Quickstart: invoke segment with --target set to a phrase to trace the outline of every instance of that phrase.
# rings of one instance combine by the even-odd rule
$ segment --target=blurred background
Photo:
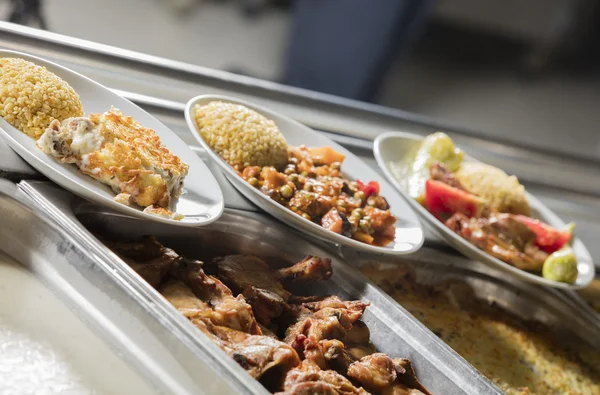
[[[591,159],[600,159],[600,11],[599,0],[217,0],[0,0],[0,18],[54,32],[194,64],[228,71],[435,117],[454,127],[564,154]]]

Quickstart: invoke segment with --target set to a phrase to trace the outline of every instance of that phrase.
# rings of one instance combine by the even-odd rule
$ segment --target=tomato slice
[[[461,213],[470,217],[477,217],[481,216],[486,204],[485,200],[477,196],[449,185],[440,181],[432,180],[427,180],[425,186],[425,204],[429,212],[430,212],[439,219],[444,220],[456,213]]]
[[[380,186],[378,182],[374,181],[369,181],[366,185],[362,182],[360,180],[356,180],[357,184],[360,191],[362,191],[365,195],[365,199],[374,194],[379,195],[380,190]]]
[[[539,248],[548,253],[552,253],[557,251],[567,244],[572,239],[572,232],[570,229],[564,230],[560,230],[536,219],[521,215],[513,215],[514,218],[528,226],[530,230],[536,234],[536,244]]]

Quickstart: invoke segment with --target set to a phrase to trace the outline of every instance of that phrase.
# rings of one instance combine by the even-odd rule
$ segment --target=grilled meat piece
[[[211,319],[213,312],[209,304],[199,299],[187,285],[180,281],[170,280],[161,287],[159,291],[180,313],[189,318],[200,317]]]
[[[378,393],[390,387],[396,380],[397,374],[395,366],[391,358],[384,354],[380,353],[376,353],[365,357],[358,361],[351,364],[348,370],[348,376],[360,383],[369,391]]]
[[[330,297],[321,302],[309,303],[304,304],[298,315],[297,322],[288,328],[286,332],[285,342],[291,345],[298,351],[301,356],[305,356],[305,352],[311,347],[318,345],[321,340],[335,339],[344,341],[348,332],[356,321],[361,317],[367,304],[359,301],[351,302],[343,302],[335,297]]]
[[[321,258],[312,256],[308,256],[301,261],[290,267],[280,269],[276,271],[279,280],[285,283],[310,282],[320,281],[329,279],[332,274],[331,260],[328,258]]]
[[[167,275],[177,264],[181,257],[172,250],[165,248],[160,256],[151,260],[139,263],[126,258],[123,260],[146,281],[153,287],[155,288],[159,287]]]
[[[264,289],[251,286],[244,290],[243,295],[251,306],[258,322],[262,325],[272,328],[276,319],[282,316],[285,312],[289,311],[289,306],[281,296],[274,292]]]
[[[286,373],[301,362],[295,350],[286,344],[270,336],[252,335],[244,332],[213,324],[221,321],[221,313],[214,311],[209,304],[199,299],[186,284],[180,281],[169,281],[160,291],[167,300],[180,312],[192,321],[192,323],[208,336],[255,378],[260,380],[268,372],[269,383],[262,383],[276,390],[282,386]]]
[[[439,162],[435,162],[430,167],[430,175],[431,179],[442,182],[448,185],[461,190],[466,191],[466,190],[452,172],[450,172],[444,164]]]
[[[268,388],[276,390],[282,387],[284,380],[288,371],[300,364],[300,360],[295,350],[288,345],[280,341],[267,336],[253,335],[223,327],[208,325],[209,330],[220,340],[219,345],[241,366],[251,375]]]
[[[357,320],[353,325],[351,329],[347,332],[346,337],[345,343],[348,345],[367,345],[370,341],[370,331],[367,325],[361,320]]]
[[[356,345],[349,345],[346,349],[349,356],[355,361],[359,360],[364,357],[373,354],[377,352],[375,347],[371,342],[366,344]]]
[[[139,241],[131,242],[123,242],[103,241],[107,246],[117,254],[137,261],[147,261],[160,256],[164,247],[154,236],[143,236]]]
[[[410,360],[403,358],[397,358],[393,360],[397,373],[397,380],[402,384],[408,387],[414,389],[408,395],[417,395],[421,394],[428,395],[432,395],[420,382],[417,378],[415,371]]]
[[[163,247],[154,237],[146,236],[137,242],[107,242],[108,247],[115,253],[153,287],[158,288],[170,270],[172,270],[182,258],[176,252],[171,249]]]
[[[310,256],[290,267],[274,271],[262,260],[258,257],[242,255],[233,255],[217,258],[213,262],[217,265],[219,278],[237,294],[242,293],[252,307],[258,322],[262,325],[273,329],[275,320],[285,314],[289,315],[290,309],[288,302],[293,295],[284,288],[282,282],[289,284],[323,280],[331,277],[331,260]]]
[[[319,367],[308,361],[303,361],[300,367],[291,370],[287,375],[284,385],[284,390],[281,394],[300,394],[298,393],[309,394],[319,393],[326,394],[357,394],[364,395],[368,394],[364,389],[355,387],[348,379],[336,372],[329,370],[321,370]],[[306,392],[308,391],[320,391],[318,392]]]
[[[335,339],[330,340],[323,340],[319,341],[318,346],[323,357],[327,369],[333,370],[345,376],[352,361],[352,360],[345,347],[344,343]]]
[[[255,256],[245,255],[231,255],[223,257],[217,258],[213,261],[218,265],[218,276],[235,294],[243,293],[247,288],[251,287],[263,289],[274,293],[280,296],[284,301],[288,300],[291,294],[284,289],[275,272],[271,271],[268,265],[261,259]]]
[[[526,225],[512,218],[511,214],[494,214],[487,218],[469,218],[460,213],[456,213],[446,221],[446,226],[482,250],[499,259],[523,270],[540,272],[544,262],[548,255],[535,245],[535,235]]]
[[[282,285],[275,271],[271,271],[268,265],[258,257],[243,255],[231,255],[217,258],[213,262],[217,265],[219,278],[237,294],[242,294],[251,305],[259,323],[274,330],[273,321],[290,309],[287,302],[291,295]]]
[[[411,365],[406,366],[411,370],[407,370],[404,365],[404,360],[393,360],[385,354],[381,353],[376,353],[365,357],[358,361],[351,364],[348,370],[348,376],[356,381],[369,391],[375,394],[416,395],[424,395],[429,394],[416,379]]]
[[[197,261],[182,260],[178,262],[177,268],[171,271],[172,276],[188,285],[196,296],[210,305],[214,313],[210,318],[213,324],[227,327],[233,329],[252,334],[262,334],[256,321],[251,307],[246,301],[242,295],[234,297],[230,289],[217,278],[205,274]]]

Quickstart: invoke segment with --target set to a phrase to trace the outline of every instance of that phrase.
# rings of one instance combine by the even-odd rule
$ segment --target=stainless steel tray
[[[294,262],[308,255],[330,256],[333,260],[334,275],[327,285],[321,285],[313,291],[323,294],[334,294],[344,298],[365,300],[372,303],[363,318],[371,330],[372,341],[379,350],[395,357],[405,357],[411,359],[423,384],[435,394],[496,394],[501,392],[468,363],[454,352],[388,296],[372,285],[356,270],[337,259],[330,250],[323,249],[308,241],[300,234],[259,214],[227,209],[222,218],[214,224],[198,229],[171,227],[156,223],[150,223],[117,214],[87,203],[48,183],[24,183],[19,185],[57,221],[96,255],[103,265],[110,268],[114,275],[126,282],[146,299],[140,307],[159,316],[162,322],[185,331],[190,348],[215,348],[208,340],[151,287],[91,234],[88,229],[98,230],[129,239],[148,234],[156,235],[163,243],[190,256],[203,257],[202,245],[210,245],[212,251],[217,246],[220,254],[239,253],[251,253],[269,257],[279,261]],[[264,392],[263,388],[248,375],[235,363],[218,350],[225,368],[246,385],[246,389],[253,392]],[[198,357],[206,359],[206,355]]]
[[[230,369],[222,364],[224,359],[218,349],[206,349],[190,343],[177,326],[177,322],[171,322],[155,311],[152,300],[147,298],[126,279],[120,276],[91,248],[54,221],[51,216],[11,182],[0,179],[0,217],[2,221],[0,228],[0,253],[5,254],[37,278],[84,324],[96,338],[109,349],[118,360],[122,360],[139,382],[145,382],[150,392],[184,394],[245,392],[247,386],[231,377]],[[87,350],[87,358],[95,358],[95,350]],[[46,307],[49,301],[45,300],[37,302]],[[73,342],[84,335],[80,333],[74,336]],[[16,294],[13,303],[22,303]],[[117,375],[104,380],[119,380]],[[32,314],[25,309],[21,314]],[[39,376],[32,383],[41,381]]]
[[[425,248],[407,258],[393,259],[365,254],[346,252],[346,260],[357,268],[370,263],[376,263],[389,268],[404,265],[410,268],[416,276],[416,283],[424,285],[436,285],[448,281],[457,280],[468,284],[476,299],[493,304],[525,322],[534,322],[542,324],[557,334],[557,339],[573,339],[573,345],[579,346],[592,347],[600,352],[600,317],[575,291],[564,291],[535,285],[516,280],[489,266],[466,258],[446,246],[436,245],[435,248]]]

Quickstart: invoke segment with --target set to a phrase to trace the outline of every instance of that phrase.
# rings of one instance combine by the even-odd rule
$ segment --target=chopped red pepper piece
[[[365,199],[369,199],[367,198],[374,194],[379,195],[380,190],[380,186],[378,182],[376,181],[371,181],[366,184],[366,185],[362,182],[360,180],[356,180],[359,190],[363,192],[365,196]]]

